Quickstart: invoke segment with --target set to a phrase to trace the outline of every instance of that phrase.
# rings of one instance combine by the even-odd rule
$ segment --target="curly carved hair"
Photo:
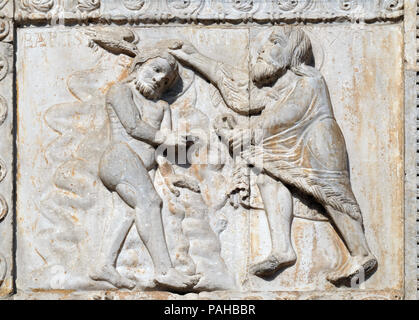
[[[146,62],[152,59],[159,57],[166,60],[173,69],[173,70],[177,70],[178,64],[176,60],[173,56],[168,53],[168,49],[176,46],[175,40],[163,40],[159,41],[152,46],[140,47],[139,52],[135,57],[131,64],[130,73],[134,72],[140,66]]]

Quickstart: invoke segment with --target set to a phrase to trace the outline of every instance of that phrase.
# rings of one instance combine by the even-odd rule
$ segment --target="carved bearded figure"
[[[157,167],[169,167],[166,171],[170,169],[170,165],[164,157],[155,150],[160,146],[167,148],[184,145],[185,137],[179,136],[173,131],[170,108],[167,102],[161,100],[162,95],[173,86],[179,78],[176,60],[167,53],[168,42],[157,42],[153,47],[143,47],[141,53],[136,53],[127,79],[112,85],[106,96],[106,104],[111,130],[111,142],[101,157],[99,165],[99,176],[104,185],[111,191],[116,193],[125,203],[135,211],[134,220],[138,234],[146,247],[154,263],[155,281],[159,285],[170,289],[183,290],[195,285],[200,277],[181,274],[173,267],[166,244],[161,214],[162,200],[154,188],[153,181]],[[114,232],[110,233],[99,260],[91,272],[90,277],[95,280],[107,281],[117,287],[133,288],[135,283],[121,276],[115,267],[119,251],[132,224],[130,218],[113,223]],[[101,44],[105,43],[115,51],[125,52],[121,48],[128,48],[129,43],[119,42],[114,43],[111,38],[100,38],[96,41]],[[167,183],[173,193],[177,191],[171,181]]]
[[[90,279],[100,282],[105,282],[119,288],[125,287],[131,289],[137,286],[158,287],[179,291],[191,290],[196,291],[232,288],[235,283],[222,258],[218,235],[221,229],[211,227],[209,215],[214,213],[228,199],[224,193],[213,202],[206,202],[202,194],[206,189],[202,179],[212,177],[210,173],[200,172],[201,182],[184,170],[175,170],[181,149],[186,150],[186,139],[198,141],[191,131],[183,133],[178,123],[172,123],[172,106],[168,103],[175,104],[180,97],[180,104],[189,108],[188,112],[200,113],[193,105],[183,103],[195,94],[191,89],[195,73],[191,70],[186,71],[168,52],[168,48],[175,48],[181,43],[177,40],[163,40],[136,46],[136,35],[129,30],[119,33],[109,29],[92,29],[88,33],[92,42],[91,47],[96,50],[97,45],[114,54],[124,54],[133,58],[130,66],[117,81],[112,83],[105,94],[106,112],[110,129],[110,142],[100,154],[97,173],[101,182],[112,193],[113,209],[103,230],[103,241],[97,254],[97,261],[89,270]],[[154,273],[151,278],[152,282],[132,281],[134,277],[120,274],[116,267],[118,258],[133,224],[141,240],[137,245],[144,244],[152,261]]]
[[[348,284],[351,280],[359,278],[362,272],[366,277],[376,268],[377,262],[369,248],[364,233],[361,212],[351,188],[347,160],[347,153],[344,138],[334,116],[327,85],[321,73],[309,65],[313,58],[310,39],[301,29],[289,27],[273,31],[268,39],[259,50],[256,62],[252,67],[250,80],[247,72],[211,59],[201,54],[190,43],[184,43],[181,49],[171,50],[171,54],[181,62],[190,66],[202,74],[217,87],[229,108],[240,114],[249,114],[251,126],[242,128],[235,125],[234,117],[230,115],[223,116],[214,124],[218,133],[229,145],[232,152],[249,166],[256,167],[258,174],[257,183],[264,205],[269,224],[272,243],[271,254],[261,262],[251,266],[250,271],[256,275],[263,276],[274,274],[280,269],[295,263],[296,257],[291,241],[291,226],[293,214],[292,193],[302,193],[323,206],[325,213],[334,224],[344,241],[350,255],[349,259],[336,270],[328,275],[326,279],[335,284]]]

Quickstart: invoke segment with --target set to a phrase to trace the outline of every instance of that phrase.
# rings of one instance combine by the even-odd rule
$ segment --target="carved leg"
[[[153,261],[156,275],[156,282],[165,287],[173,289],[185,289],[193,287],[200,278],[196,276],[189,276],[179,273],[172,265],[166,243],[164,233],[161,216],[161,210],[162,202],[160,198],[152,185],[148,186],[143,186],[142,191],[139,196],[139,202],[142,206],[136,208],[136,226],[140,236],[148,250]]]
[[[100,176],[102,180],[107,187],[116,191],[126,204],[136,210],[135,221],[138,233],[148,250],[153,261],[156,275],[155,281],[160,284],[169,288],[178,289],[184,289],[194,286],[199,279],[195,277],[183,275],[176,271],[172,266],[165,239],[161,215],[161,210],[162,202],[155,189],[148,173],[141,159],[124,143],[112,145],[105,153],[100,162]]]
[[[264,204],[269,226],[272,244],[272,250],[269,256],[261,262],[250,266],[250,272],[259,276],[264,276],[272,274],[284,267],[295,263],[296,259],[296,255],[292,246],[291,239],[291,227],[293,215],[293,201],[290,191],[280,182],[262,173],[258,178],[257,182]]]
[[[327,210],[340,233],[350,254],[350,257],[346,263],[337,270],[329,274],[327,278],[329,281],[337,285],[343,283],[349,285],[352,279],[358,280],[362,272],[364,273],[364,277],[368,276],[375,268],[377,264],[377,260],[371,253],[366,240],[361,219],[356,220],[344,213],[337,211],[330,207],[326,207]]]
[[[116,268],[117,259],[129,231],[134,221],[133,217],[122,217],[117,211],[111,221],[105,233],[99,257],[89,275],[93,280],[100,281],[106,281],[118,288],[127,288],[131,289],[135,287],[135,282],[132,281],[120,275]]]

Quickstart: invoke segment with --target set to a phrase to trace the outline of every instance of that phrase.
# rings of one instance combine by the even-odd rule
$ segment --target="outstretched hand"
[[[89,45],[90,47],[94,47],[93,43],[95,43],[104,49],[112,53],[118,54],[122,53],[127,55],[133,57],[138,53],[138,49],[136,45],[137,40],[135,35],[132,31],[128,30],[123,31],[118,33],[109,29],[88,28],[83,32],[90,38]]]
[[[194,55],[198,54],[198,52],[196,48],[188,41],[184,40],[178,40],[173,46],[169,46],[169,48],[168,52],[178,60],[181,62],[188,63],[188,62]]]

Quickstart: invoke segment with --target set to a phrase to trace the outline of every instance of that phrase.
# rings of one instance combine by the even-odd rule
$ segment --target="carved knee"
[[[146,210],[150,210],[150,211],[155,208],[159,208],[159,212],[163,205],[163,201],[162,200],[155,190],[153,186],[145,192],[143,191],[145,190],[137,191],[137,195],[138,206]]]
[[[136,191],[134,187],[126,183],[120,183],[116,186],[115,190],[124,201],[126,203],[131,207],[134,209],[138,204],[138,196]]]

